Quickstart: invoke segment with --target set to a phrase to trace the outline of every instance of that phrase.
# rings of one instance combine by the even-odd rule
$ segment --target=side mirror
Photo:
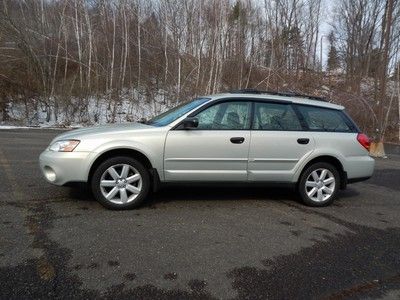
[[[183,129],[193,129],[197,128],[199,123],[198,124],[198,119],[195,117],[186,117],[182,122]]]

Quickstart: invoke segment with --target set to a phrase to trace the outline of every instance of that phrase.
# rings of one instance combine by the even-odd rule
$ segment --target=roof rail
[[[323,101],[327,102],[326,98],[316,96],[308,95],[292,92],[287,92],[269,91],[265,91],[254,89],[239,89],[241,90],[237,90],[229,91],[229,93],[240,94],[264,94],[281,96],[290,97],[297,97],[304,98],[312,100]]]

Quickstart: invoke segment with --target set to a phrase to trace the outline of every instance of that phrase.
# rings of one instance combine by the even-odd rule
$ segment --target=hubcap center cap
[[[125,188],[126,186],[126,180],[124,179],[119,179],[118,178],[117,183],[118,188]]]

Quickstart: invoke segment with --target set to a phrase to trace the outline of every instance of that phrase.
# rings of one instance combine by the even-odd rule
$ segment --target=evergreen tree
[[[328,55],[328,59],[327,63],[328,71],[332,71],[335,70],[340,67],[340,61],[338,52],[335,46],[336,40],[333,32],[331,31],[328,37],[329,43],[330,43],[330,47]]]

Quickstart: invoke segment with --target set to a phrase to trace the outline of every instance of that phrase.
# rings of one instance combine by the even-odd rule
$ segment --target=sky
[[[336,1],[334,0],[322,0],[323,7],[322,12],[323,10],[322,21],[320,25],[320,30],[322,37],[322,56],[323,66],[325,69],[328,56],[329,48],[329,43],[327,37],[332,29],[331,22],[332,24],[332,19],[333,9]],[[320,49],[318,51],[320,54]]]

